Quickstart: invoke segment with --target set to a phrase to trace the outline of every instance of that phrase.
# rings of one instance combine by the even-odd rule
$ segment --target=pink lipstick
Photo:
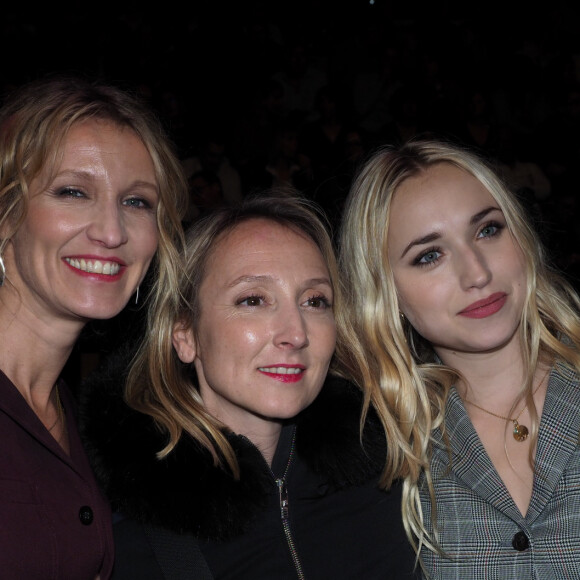
[[[499,292],[493,294],[486,298],[475,302],[470,305],[463,310],[459,312],[459,315],[471,318],[477,318],[475,319],[485,318],[494,314],[500,310],[504,305],[507,299],[507,293]]]

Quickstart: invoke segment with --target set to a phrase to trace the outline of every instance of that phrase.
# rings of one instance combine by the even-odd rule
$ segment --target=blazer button
[[[92,522],[94,518],[93,510],[88,506],[82,506],[79,511],[79,518],[82,524],[85,525],[90,525]]]
[[[515,534],[512,540],[512,545],[514,549],[521,552],[529,548],[529,539],[523,531],[519,531],[519,532]]]

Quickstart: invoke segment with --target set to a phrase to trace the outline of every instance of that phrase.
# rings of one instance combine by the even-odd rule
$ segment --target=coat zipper
[[[287,475],[294,455],[296,431],[294,431],[291,446],[289,458],[282,478],[274,478],[278,488],[279,496],[280,513],[283,528],[297,575],[300,580],[305,580],[305,577],[292,535],[290,527],[289,514],[289,498],[286,480]]]

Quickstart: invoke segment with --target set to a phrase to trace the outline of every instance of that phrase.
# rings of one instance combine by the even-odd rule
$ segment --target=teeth
[[[120,265],[115,262],[103,262],[99,260],[90,260],[65,258],[65,261],[74,268],[90,273],[109,275],[116,275],[120,269]]]
[[[275,374],[298,374],[304,371],[303,369],[294,367],[290,368],[284,367],[260,367],[259,369],[260,371]]]

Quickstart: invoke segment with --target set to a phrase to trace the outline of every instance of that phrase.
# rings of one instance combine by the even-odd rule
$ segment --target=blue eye
[[[151,204],[146,200],[142,198],[129,198],[122,203],[125,205],[131,207],[138,208],[151,209]]]
[[[434,248],[421,254],[414,260],[414,264],[424,266],[432,264],[438,261],[442,255],[440,251]]]
[[[490,222],[481,228],[479,232],[478,237],[487,238],[493,237],[497,235],[502,231],[504,226],[496,222]]]
[[[80,198],[85,197],[85,196],[84,192],[76,188],[68,187],[66,187],[59,190],[58,191],[58,195],[62,197]]]

